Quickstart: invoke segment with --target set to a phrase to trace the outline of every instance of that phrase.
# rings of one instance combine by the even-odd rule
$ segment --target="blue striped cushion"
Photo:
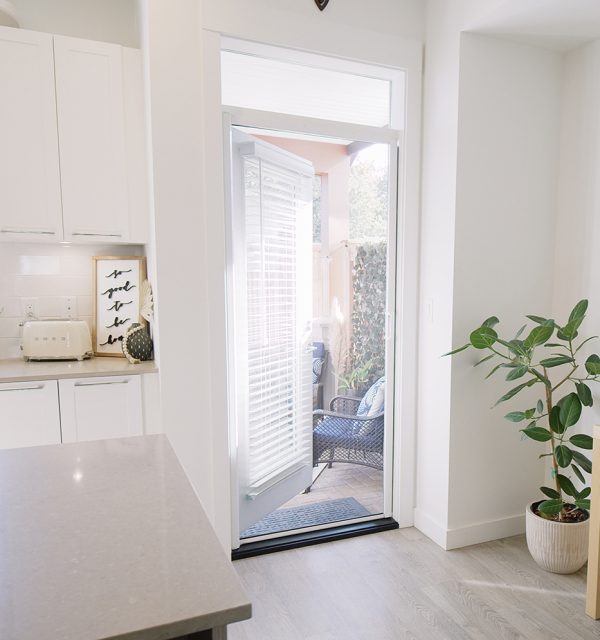
[[[357,411],[357,415],[362,416],[366,416],[368,415],[378,390],[381,385],[385,384],[385,376],[382,376],[372,385],[366,393],[361,401]]]

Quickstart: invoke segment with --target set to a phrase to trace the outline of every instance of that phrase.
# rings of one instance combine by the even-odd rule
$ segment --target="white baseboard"
[[[447,532],[446,528],[432,518],[427,514],[415,507],[414,512],[414,526],[420,531],[444,549],[446,549],[447,536]]]
[[[439,545],[446,550],[450,550],[521,534],[525,532],[525,515],[523,514],[477,523],[451,529],[447,529],[428,515],[418,509],[415,509],[415,527]]]

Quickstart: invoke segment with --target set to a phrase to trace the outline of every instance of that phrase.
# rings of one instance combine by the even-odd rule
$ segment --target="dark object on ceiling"
[[[329,2],[329,0],[315,0],[315,2],[320,11],[323,11],[327,6]]]

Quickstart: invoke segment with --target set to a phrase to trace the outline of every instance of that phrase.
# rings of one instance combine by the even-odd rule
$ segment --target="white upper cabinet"
[[[61,200],[56,114],[52,35],[0,27],[0,85],[1,89],[0,110],[0,240],[59,241],[62,237]]]
[[[113,44],[0,27],[0,240],[136,243],[141,244],[148,242],[149,214],[142,59],[140,51]]]
[[[55,35],[54,40],[57,109],[65,241],[87,240],[107,240],[112,242],[127,241],[129,237],[129,212],[127,178],[127,161],[125,137],[125,114],[123,88],[122,48],[117,45]]]

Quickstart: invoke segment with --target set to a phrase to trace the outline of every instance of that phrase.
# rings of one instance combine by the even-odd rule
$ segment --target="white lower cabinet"
[[[59,380],[62,438],[62,442],[84,441],[140,435],[144,434],[142,404],[141,375],[120,376],[67,379]]]
[[[61,443],[61,429],[57,380],[0,384],[0,449],[52,444]]]

